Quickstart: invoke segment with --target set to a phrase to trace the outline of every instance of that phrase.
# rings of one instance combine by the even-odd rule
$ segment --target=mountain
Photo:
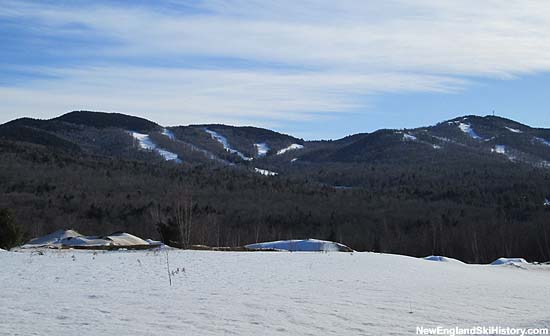
[[[442,254],[468,261],[490,261],[502,256],[520,256],[538,260],[550,259],[550,147],[550,130],[532,127],[501,117],[463,116],[431,126],[409,129],[387,129],[353,135],[333,141],[308,141],[262,128],[210,124],[181,126],[161,126],[150,120],[121,114],[76,111],[48,120],[22,118],[0,125],[0,208],[10,208],[29,236],[37,236],[62,228],[72,228],[89,235],[115,231],[124,231],[172,242],[178,242],[178,219],[182,211],[192,211],[194,243],[214,245],[241,245],[263,241],[302,238],[337,240],[355,249],[418,255]]]
[[[92,112],[90,111],[74,111],[53,119],[51,121],[60,121],[73,124],[82,125],[103,129],[106,128],[118,128],[130,130],[134,130],[140,132],[150,132],[161,129],[159,125],[155,123],[145,119],[133,116],[117,113]]]

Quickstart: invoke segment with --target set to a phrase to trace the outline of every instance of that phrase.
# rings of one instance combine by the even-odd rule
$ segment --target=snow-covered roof
[[[430,256],[424,257],[423,259],[428,261],[443,262],[450,262],[463,263],[463,262],[456,259],[443,256],[432,255]]]
[[[523,264],[528,262],[523,258],[499,258],[491,263],[491,265],[506,265]]]
[[[64,246],[72,247],[85,246],[91,247],[96,246],[107,246],[111,245],[111,242],[105,239],[90,237],[80,236],[82,237],[72,237],[66,238],[61,241],[61,245]]]
[[[60,244],[63,239],[74,237],[78,237],[83,236],[75,230],[70,229],[68,230],[58,230],[50,234],[30,240],[27,244],[23,245],[23,247],[36,247],[50,245]]]
[[[57,248],[66,247],[84,248],[87,247],[91,248],[96,247],[104,247],[108,246],[121,247],[146,246],[146,245],[157,246],[163,245],[162,243],[151,240],[144,240],[138,237],[128,233],[120,232],[115,233],[105,236],[84,236],[73,230],[59,230],[55,232],[42,237],[36,238],[21,247],[24,248],[51,247]]]
[[[246,245],[245,247],[251,249],[267,249],[272,250],[293,251],[316,252],[350,252],[354,250],[342,244],[334,242],[312,239],[306,239],[304,240],[286,240],[267,242]]]
[[[136,236],[132,235],[128,233],[121,232],[117,232],[103,238],[112,242],[112,245],[119,246],[145,245],[146,245],[150,244],[148,242]]]

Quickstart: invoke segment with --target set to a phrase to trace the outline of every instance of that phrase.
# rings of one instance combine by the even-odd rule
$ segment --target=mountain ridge
[[[146,119],[123,115],[73,114],[69,117],[40,120],[23,118],[0,125],[0,208],[10,208],[29,236],[37,236],[69,226],[90,235],[111,231],[125,231],[170,242],[178,241],[178,211],[185,204],[191,204],[194,226],[191,240],[196,244],[236,246],[254,242],[308,237],[341,242],[355,249],[415,255],[445,255],[472,262],[491,261],[503,255],[520,255],[533,260],[550,260],[550,251],[545,242],[550,240],[550,164],[550,130],[534,128],[503,118],[465,116],[414,129],[386,129],[358,134],[333,141],[308,141],[265,129],[212,124],[164,127]]]
[[[123,155],[127,158],[144,157],[144,153],[136,153],[135,149],[147,150],[153,153],[169,153],[163,156],[193,163],[204,163],[211,160],[221,163],[235,164],[246,167],[251,165],[251,161],[258,162],[261,169],[286,170],[281,167],[297,161],[314,163],[351,162],[403,162],[409,160],[437,160],[446,155],[463,155],[467,151],[495,156],[514,162],[521,162],[540,167],[550,167],[550,129],[535,128],[504,117],[467,115],[440,122],[434,125],[408,129],[384,129],[350,135],[340,139],[309,141],[267,129],[250,126],[234,126],[222,124],[195,124],[163,127],[153,121],[125,114],[87,111],[73,111],[51,119],[43,120],[28,118],[20,118],[0,125],[0,138],[63,148],[88,151],[96,154]]]

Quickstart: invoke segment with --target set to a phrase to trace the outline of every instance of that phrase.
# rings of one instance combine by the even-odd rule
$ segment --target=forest
[[[501,256],[524,257],[529,260],[550,261],[550,207],[543,205],[550,187],[550,172],[520,163],[501,164],[495,161],[476,159],[469,161],[434,164],[430,161],[398,164],[379,162],[341,165],[337,163],[309,166],[307,174],[292,171],[285,175],[267,177],[234,167],[223,167],[213,164],[181,164],[97,155],[16,141],[0,140],[0,209],[10,214],[26,240],[62,228],[71,228],[88,235],[99,235],[119,231],[126,231],[146,238],[161,239],[171,245],[185,247],[197,244],[213,246],[240,246],[250,243],[282,239],[315,238],[341,242],[359,251],[394,253],[414,256],[443,255],[469,262],[489,262]],[[352,187],[341,185],[352,181],[361,181]]]

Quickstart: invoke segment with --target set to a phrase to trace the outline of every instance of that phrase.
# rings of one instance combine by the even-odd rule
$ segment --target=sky
[[[550,113],[547,108],[550,91],[550,2],[527,0],[387,0],[383,1],[357,0],[250,0],[54,1],[0,0],[0,123],[24,116],[45,119],[74,110],[89,110],[126,113],[147,118],[166,126],[205,123],[219,123],[265,127],[307,139],[333,139],[360,132],[369,132],[382,128],[410,128],[429,125],[463,115],[487,115],[492,113],[538,127],[550,127]]]

